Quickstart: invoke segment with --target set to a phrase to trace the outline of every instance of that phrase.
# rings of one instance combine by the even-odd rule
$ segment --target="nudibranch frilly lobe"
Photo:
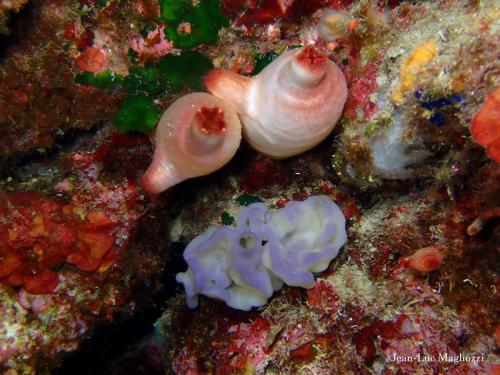
[[[241,142],[241,126],[239,118],[233,108],[225,102],[207,93],[193,93],[182,97],[173,103],[162,116],[156,128],[155,141],[155,149],[152,163],[141,180],[144,189],[151,194],[157,194],[184,180],[209,174],[220,168],[232,159]]]
[[[205,79],[205,84],[209,92],[234,106],[242,121],[244,135],[249,144],[258,151],[272,158],[281,159],[299,154],[314,147],[331,133],[342,113],[347,96],[347,87],[345,78],[338,66],[311,45],[300,49],[296,49],[285,52],[257,75],[251,78],[239,75],[230,71],[222,70],[215,70],[208,73]]]
[[[342,113],[347,96],[347,87],[345,78],[338,66],[312,46],[287,51],[252,79],[229,71],[217,69],[208,73],[204,81],[210,93],[193,93],[180,98],[170,106],[161,118],[156,130],[153,162],[142,179],[143,186],[148,193],[157,194],[186,179],[208,174],[220,168],[232,158],[240,144],[241,134],[240,118],[243,125],[243,133],[249,144],[258,151],[272,158],[281,159],[296,155],[313,148],[331,133]]]

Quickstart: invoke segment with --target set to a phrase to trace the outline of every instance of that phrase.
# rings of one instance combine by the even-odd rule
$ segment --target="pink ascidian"
[[[446,248],[446,246],[442,244],[438,244],[436,245],[419,249],[413,254],[405,260],[405,262],[409,268],[425,273],[435,271],[439,269],[441,265],[443,258],[442,250],[443,252]]]
[[[234,155],[239,146],[241,139],[241,124],[235,111],[226,103],[207,93],[193,93],[182,97],[173,103],[162,116],[156,128],[155,141],[155,149],[152,163],[142,178],[142,184],[147,193],[157,194],[184,180],[191,178],[209,174],[225,165]]]
[[[285,52],[257,75],[251,78],[239,75],[233,72],[224,70],[216,70],[209,72],[205,79],[205,83],[209,92],[233,105],[240,116],[244,127],[244,135],[249,144],[260,152],[273,158],[280,159],[296,155],[313,148],[330,134],[341,115],[347,96],[347,88],[344,76],[336,64],[329,60],[327,56],[317,51],[312,45],[300,49],[296,49]]]

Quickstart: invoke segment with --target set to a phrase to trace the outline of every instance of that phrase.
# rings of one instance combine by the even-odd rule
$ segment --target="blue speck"
[[[431,110],[435,109],[439,109],[445,106],[452,104],[451,100],[447,98],[442,98],[435,100],[421,103],[421,106],[426,109]]]
[[[461,96],[457,94],[452,94],[450,97],[452,101],[456,102],[454,103],[458,103],[462,102],[463,99],[462,96]]]
[[[445,117],[442,113],[438,112],[431,116],[429,120],[431,123],[432,124],[437,126],[441,126],[445,124]]]
[[[458,94],[453,94],[448,97],[444,97],[434,100],[425,101],[421,102],[421,107],[430,110],[439,109],[445,106],[462,103],[463,97]],[[423,95],[422,91],[416,91],[414,95],[418,100],[422,99]]]

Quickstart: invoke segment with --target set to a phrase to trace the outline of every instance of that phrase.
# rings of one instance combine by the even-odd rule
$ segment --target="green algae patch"
[[[187,51],[179,55],[169,55],[165,56],[155,65],[144,67],[135,66],[130,68],[129,75],[123,78],[123,89],[126,93],[136,95],[156,96],[165,92],[176,94],[188,87],[194,90],[204,90],[203,78],[209,70],[214,69],[211,61],[203,54],[196,52]]]
[[[264,201],[259,197],[254,195],[247,194],[244,194],[236,198],[236,203],[240,205],[241,206],[247,206],[253,203],[257,203],[262,202]]]
[[[204,90],[203,78],[213,67],[211,61],[205,56],[197,52],[189,52],[189,51],[177,56],[173,55],[168,55],[161,58],[158,64],[158,68],[164,78],[168,83],[169,88],[173,93],[177,93],[187,86],[194,90]]]
[[[195,6],[191,0],[160,0],[161,17],[168,26],[165,30],[169,40],[171,40],[176,48],[189,49],[204,44],[213,44],[217,42],[218,38],[218,33],[221,28],[229,26],[229,19],[223,15],[220,9],[220,0],[201,0]]]
[[[75,77],[75,82],[82,85],[89,85],[94,86],[101,89],[112,89],[119,88],[121,85],[123,80],[123,76],[117,73],[107,70],[102,72],[93,74],[93,73],[86,72],[79,74]]]
[[[261,54],[257,54],[254,58],[254,69],[251,75],[255,75],[259,73],[280,55],[279,53],[272,51]]]
[[[227,212],[225,210],[221,215],[221,220],[224,226],[225,225],[230,225],[234,224],[235,220],[236,219]]]
[[[164,92],[177,93],[188,87],[194,90],[204,90],[203,79],[207,72],[214,68],[209,58],[198,52],[187,51],[179,55],[169,55],[165,56],[159,60],[158,64],[146,67],[132,66],[129,71],[129,75],[124,77],[117,73],[106,70],[102,72],[94,74],[86,72],[79,74],[75,77],[75,82],[82,85],[88,85],[97,87],[101,89],[117,89],[121,88],[125,93],[135,95],[156,96]]]
[[[180,17],[184,14],[188,12],[189,8],[192,7],[192,1],[188,0],[160,0],[159,3],[160,3],[161,15],[162,19],[167,22],[174,22]]]
[[[133,131],[148,132],[153,129],[160,116],[160,110],[153,104],[152,99],[144,96],[134,96],[127,96],[124,100],[120,108],[114,118],[114,124],[117,129],[123,132]]]
[[[161,73],[159,69],[152,67],[151,68],[147,67],[142,68],[140,67],[130,67],[129,74],[123,81],[123,89],[130,94],[141,95],[156,95],[167,89],[168,83],[164,76]]]

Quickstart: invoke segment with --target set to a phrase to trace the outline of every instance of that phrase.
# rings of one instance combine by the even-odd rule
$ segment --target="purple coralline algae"
[[[176,280],[185,286],[187,303],[190,308],[197,307],[199,294],[225,301],[227,305],[233,308],[247,311],[254,307],[264,306],[275,290],[280,289],[284,284],[308,288],[315,286],[313,272],[323,272],[337,255],[340,249],[347,241],[344,216],[341,210],[328,196],[312,196],[302,202],[290,202],[286,207],[271,213],[263,203],[252,204],[242,210],[235,229],[213,226],[193,240],[184,251],[184,258],[189,266],[186,272],[177,274]]]

